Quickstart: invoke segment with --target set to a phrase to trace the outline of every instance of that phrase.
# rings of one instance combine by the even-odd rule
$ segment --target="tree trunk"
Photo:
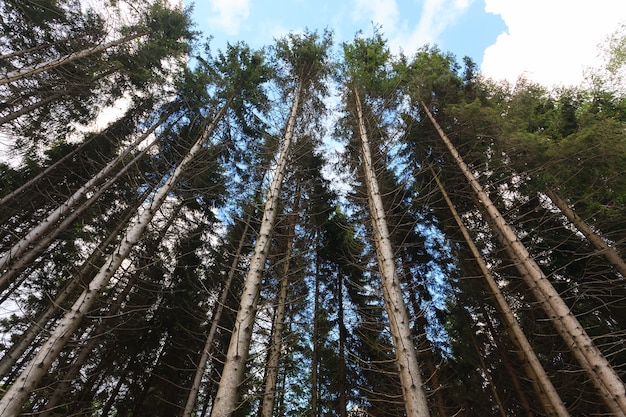
[[[510,337],[514,344],[518,347],[522,361],[528,364],[532,370],[530,377],[536,381],[541,391],[549,401],[543,404],[548,415],[555,415],[561,417],[569,417],[569,414],[530,344],[493,276],[487,266],[473,240],[458,213],[448,194],[431,164],[430,171],[452,214],[476,262],[480,269],[489,289],[493,295]]]
[[[289,285],[290,285],[290,261],[293,250],[293,242],[295,238],[295,228],[298,214],[300,199],[300,189],[298,184],[294,199],[292,212],[290,214],[291,217],[287,232],[287,245],[285,255],[283,261],[283,266],[280,276],[280,283],[277,301],[275,317],[268,361],[266,365],[265,391],[263,395],[261,417],[272,417],[273,413],[281,353],[285,315]]]
[[[554,190],[546,189],[546,194],[550,199],[566,217],[588,240],[605,258],[615,269],[622,277],[626,279],[626,262],[620,256],[615,249],[607,244],[593,229],[593,228],[577,215],[574,211]]]
[[[240,259],[243,248],[247,237],[251,215],[249,215],[245,223],[243,232],[232,261],[226,280],[223,285],[222,292],[218,301],[216,309],[211,320],[211,325],[194,378],[185,406],[182,417],[190,417],[193,411],[207,363],[213,349],[213,344],[223,310],[226,304]]]
[[[92,281],[52,332],[49,338],[0,401],[0,414],[4,417],[12,417],[18,415],[30,392],[36,388],[43,377],[66,343],[95,302],[102,288],[107,285],[114,274],[129,254],[133,247],[141,238],[149,223],[165,200],[167,196],[191,161],[202,148],[203,144],[211,134],[215,126],[225,112],[230,102],[228,102],[218,113],[206,130],[191,148],[181,162],[158,190],[148,207],[141,214],[136,224],[129,228],[119,245],[106,261]]]
[[[46,328],[49,320],[57,314],[60,309],[64,307],[66,301],[83,283],[83,278],[92,274],[94,267],[98,262],[111,244],[118,236],[121,231],[135,214],[140,205],[142,204],[149,194],[150,188],[137,200],[136,204],[128,208],[123,219],[120,220],[105,240],[101,242],[88,258],[80,269],[69,282],[56,296],[45,311],[31,324],[27,330],[2,358],[0,361],[0,379],[4,378],[15,364],[19,358],[23,355],[41,331]]]
[[[245,364],[248,358],[250,345],[265,264],[276,217],[281,187],[286,168],[288,156],[295,128],[296,119],[299,109],[303,85],[300,79],[297,87],[287,123],[283,140],[269,190],[262,220],[254,251],[244,285],[240,303],[217,393],[211,413],[211,417],[229,417],[236,409],[239,396],[238,389],[243,380]]]
[[[142,158],[143,158],[149,149],[147,146],[140,152],[127,164],[123,167],[112,177],[94,191],[86,201],[73,211],[63,218],[61,222],[57,224],[52,232],[46,235],[42,235],[41,239],[36,241],[32,247],[24,246],[29,250],[22,256],[16,259],[0,277],[0,292],[5,291],[12,281],[15,276],[49,246],[53,241],[59,235],[78,219],[81,214],[85,211],[120,178]],[[14,285],[12,290],[6,291],[9,293],[16,289],[19,285]]]
[[[363,170],[368,193],[368,198],[376,251],[382,282],[386,310],[389,317],[390,331],[393,339],[394,347],[406,411],[408,417],[426,417],[430,415],[424,390],[415,347],[412,338],[409,319],[398,278],[381,195],[373,166],[366,128],[363,118],[363,113],[358,89],[354,88],[357,118],[363,163]]]
[[[0,85],[7,84],[43,72],[88,56],[97,53],[102,52],[113,47],[118,46],[130,41],[147,35],[149,32],[141,32],[129,35],[128,35],[117,40],[80,51],[75,52],[53,60],[41,63],[14,71],[9,72],[4,76],[0,78]]]
[[[108,163],[105,167],[79,189],[62,204],[48,215],[39,225],[35,227],[23,237],[20,241],[13,245],[9,251],[0,259],[0,270],[8,267],[18,259],[36,240],[41,238],[52,226],[64,216],[68,214],[72,209],[93,187],[107,176],[112,173],[115,167],[133,150],[140,144],[165,121],[168,115],[163,115],[158,121],[114,159]],[[0,277],[0,288],[4,288],[9,282],[5,279]],[[96,199],[90,198],[88,201],[91,205]],[[141,152],[146,152],[146,148]]]
[[[626,412],[626,392],[625,385],[606,359],[596,346],[552,285],[511,228],[506,222],[454,147],[434,118],[426,106],[422,103],[427,115],[436,128],[441,138],[470,184],[488,216],[492,218],[495,225],[512,250],[518,263],[522,264],[527,273],[527,284],[542,296],[550,307],[546,312],[552,321],[558,324],[557,326],[572,339],[573,344],[567,344],[573,352],[580,352],[586,360],[580,365],[590,374],[595,375],[604,387],[609,396],[608,401],[615,401],[619,406],[623,416]]]
[[[319,310],[320,284],[319,261],[319,252],[316,252],[315,263],[315,276],[314,299],[312,342],[312,352],[311,361],[312,365],[311,378],[311,388],[310,392],[311,402],[311,417],[318,417],[318,387],[319,353]]]

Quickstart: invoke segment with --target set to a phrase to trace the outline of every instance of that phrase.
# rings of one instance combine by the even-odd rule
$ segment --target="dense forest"
[[[0,0],[0,416],[334,416],[343,417],[626,416],[626,95],[619,78],[626,66],[626,29],[618,29],[606,50],[606,67],[593,70],[584,86],[550,88],[522,79],[513,85],[484,78],[470,58],[459,59],[431,44],[399,56],[391,53],[380,27],[338,44],[328,30],[289,34],[258,51],[240,42],[215,51],[190,20],[190,12],[159,2],[110,2],[106,11],[88,8],[78,0]]]

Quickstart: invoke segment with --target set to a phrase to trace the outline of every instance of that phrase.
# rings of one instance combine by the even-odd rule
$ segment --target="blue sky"
[[[349,41],[359,29],[370,34],[373,22],[380,26],[392,49],[409,55],[424,44],[437,44],[442,50],[454,53],[459,60],[465,55],[469,56],[478,64],[485,75],[498,80],[506,79],[513,83],[521,75],[546,85],[579,84],[586,68],[598,66],[598,47],[626,18],[626,0],[479,0],[217,0],[194,0],[194,19],[198,29],[214,38],[212,44],[215,49],[224,48],[227,42],[245,41],[254,47],[271,44],[273,39],[292,31],[327,28],[333,30],[336,42]]]

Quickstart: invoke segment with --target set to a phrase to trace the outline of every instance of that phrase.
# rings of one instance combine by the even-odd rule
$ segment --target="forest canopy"
[[[626,99],[624,83],[626,31],[622,25],[605,45],[606,66],[592,71],[583,86],[547,87],[521,78],[513,85],[484,78],[470,57],[459,58],[431,44],[396,56],[379,28],[357,34],[350,42],[337,43],[330,31],[293,32],[258,50],[241,41],[218,51],[196,31],[188,10],[170,7],[167,2],[111,2],[107,15],[76,0],[0,1],[0,227],[0,415],[5,416],[434,416],[626,416]],[[119,109],[107,124],[98,117],[113,106]]]

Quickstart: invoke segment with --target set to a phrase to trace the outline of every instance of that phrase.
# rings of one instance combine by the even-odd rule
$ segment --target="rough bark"
[[[83,278],[91,274],[106,250],[114,241],[122,230],[136,213],[136,211],[149,194],[148,190],[137,200],[136,204],[128,208],[124,217],[98,246],[83,264],[78,273],[73,276],[68,283],[56,296],[45,311],[31,324],[27,330],[2,358],[0,361],[0,379],[4,378],[15,364],[20,357],[25,353],[40,332],[47,327],[48,322],[58,313],[61,308],[65,306],[67,300],[83,283]]]
[[[266,367],[265,386],[262,403],[261,417],[272,417],[273,413],[276,391],[283,336],[283,331],[285,324],[285,316],[288,292],[290,281],[289,276],[290,264],[293,248],[293,241],[295,237],[295,229],[300,197],[300,190],[298,186],[294,199],[291,217],[287,232],[287,245],[284,257],[282,260],[283,266],[280,276],[280,281],[279,290],[276,307],[275,318],[271,340],[269,356]]]
[[[216,309],[211,320],[211,325],[207,337],[188,397],[186,401],[182,417],[190,417],[193,411],[207,363],[212,353],[214,340],[217,333],[218,326],[232,286],[245,242],[247,237],[251,216],[249,216],[245,223],[243,232],[235,253],[225,282],[224,283]]]
[[[386,310],[389,317],[390,327],[402,389],[406,412],[408,417],[426,417],[430,416],[419,367],[416,350],[413,342],[407,309],[404,301],[397,272],[382,200],[375,172],[372,163],[372,158],[358,89],[355,88],[356,113],[360,139],[364,177],[368,193],[371,221],[373,230],[380,275],[381,275]]]
[[[536,381],[548,402],[543,404],[548,415],[555,415],[561,417],[570,417],[568,412],[541,364],[518,322],[492,274],[474,242],[442,183],[431,164],[430,170],[445,201],[461,232],[470,251],[481,271],[487,285],[493,295],[510,337],[514,344],[518,347],[522,361],[528,364],[532,371],[530,377]]]
[[[182,174],[202,147],[230,103],[226,104],[219,112],[200,138],[194,144],[180,163],[155,194],[150,204],[140,215],[137,222],[129,228],[119,245],[108,258],[97,274],[52,332],[49,337],[0,401],[0,415],[7,417],[17,416],[28,397],[30,392],[35,389],[74,332],[96,301],[100,292],[108,283],[122,263],[130,253],[133,247],[141,238],[148,225]]]
[[[28,67],[22,68],[18,70],[9,72],[0,78],[0,85],[6,84],[53,69],[60,66],[89,56],[96,53],[102,52],[113,47],[118,46],[147,35],[147,32],[140,32],[134,34],[128,35],[119,39],[90,48],[72,53],[56,59],[41,63]]]
[[[302,80],[300,80],[295,93],[273,176],[268,192],[263,216],[254,251],[246,277],[238,311],[217,393],[211,413],[211,417],[229,417],[235,411],[239,397],[238,389],[243,380],[245,364],[248,358],[250,345],[265,264],[276,217],[281,187],[287,164],[287,159],[294,133],[297,115],[299,110],[302,91]]]
[[[34,242],[43,237],[46,232],[73,209],[80,200],[84,197],[100,182],[113,172],[116,166],[132,151],[149,137],[165,120],[168,115],[164,115],[143,134],[122,152],[107,164],[107,165],[56,209],[51,212],[44,220],[25,235],[21,240],[14,244],[0,260],[0,270],[5,269],[18,260],[21,255],[25,253]],[[0,288],[5,287],[8,283],[6,279],[0,277]],[[91,198],[87,200],[91,205],[96,199]]]
[[[562,332],[567,333],[567,337],[571,337],[573,343],[568,345],[573,353],[581,352],[585,359],[581,366],[591,375],[595,375],[602,385],[609,396],[606,400],[615,401],[622,410],[622,414],[626,413],[626,387],[604,356],[595,345],[584,329],[521,242],[513,230],[506,222],[454,147],[432,115],[427,106],[422,103],[423,108],[469,183],[488,216],[492,218],[495,226],[507,242],[514,254],[517,261],[522,264],[527,273],[528,285],[542,295],[550,309],[545,311],[548,316]]]
[[[588,240],[596,249],[598,253],[602,254],[605,258],[623,278],[626,278],[626,262],[620,256],[615,249],[608,244],[604,239],[593,230],[593,228],[577,215],[575,211],[553,190],[547,188],[546,194],[550,199],[566,217]]]

